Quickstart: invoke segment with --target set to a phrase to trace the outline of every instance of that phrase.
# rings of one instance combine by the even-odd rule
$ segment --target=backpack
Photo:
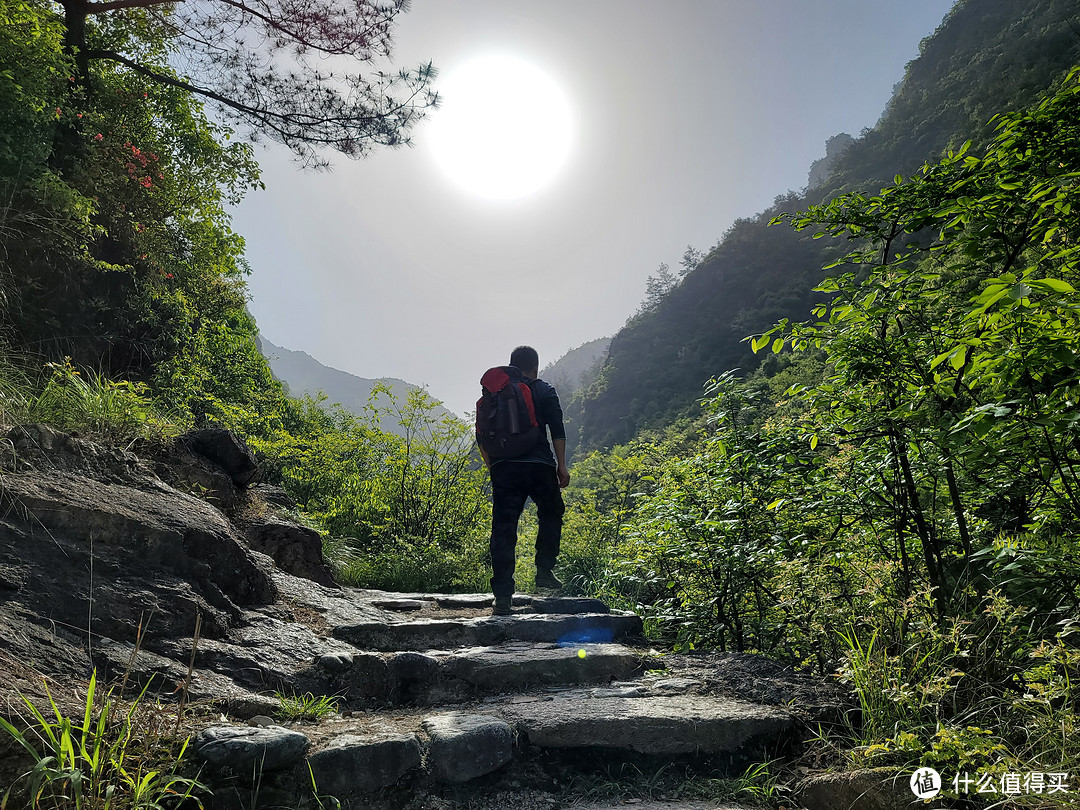
[[[535,410],[531,388],[519,370],[513,366],[492,367],[481,377],[482,395],[476,404],[476,433],[478,442],[490,458],[501,459],[512,458],[524,455],[536,446],[541,433]]]

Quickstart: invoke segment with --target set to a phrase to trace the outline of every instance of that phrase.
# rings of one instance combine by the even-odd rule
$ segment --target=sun
[[[552,78],[535,66],[517,57],[501,55],[492,55],[473,59],[449,74],[439,84],[441,106],[432,114],[428,135],[431,151],[437,164],[450,180],[471,194],[493,200],[510,200],[526,196],[540,190],[554,180],[566,163],[571,151],[573,132],[571,108],[564,93]]]

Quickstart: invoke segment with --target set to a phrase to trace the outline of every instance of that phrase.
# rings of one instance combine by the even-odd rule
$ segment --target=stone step
[[[641,652],[619,644],[590,643],[578,644],[534,644],[523,642],[513,642],[502,646],[470,648],[453,653],[443,662],[443,670],[450,675],[487,691],[508,691],[536,685],[554,685],[610,682],[627,678],[640,669],[643,656]]]
[[[320,693],[343,695],[351,708],[393,705],[431,705],[456,702],[533,687],[607,683],[630,677],[642,668],[644,651],[612,643],[585,643],[569,645],[555,643],[510,642],[500,645],[462,648],[455,650],[402,651],[391,653],[358,652],[348,655],[331,652],[317,661],[315,671],[321,674],[322,682],[315,688]]]
[[[606,643],[627,637],[639,636],[642,631],[641,618],[633,614],[612,612],[577,614],[547,613],[523,613],[506,616],[484,616],[462,619],[439,619],[392,622],[365,622],[339,625],[333,628],[331,635],[360,649],[384,652],[408,650],[449,649],[455,647],[493,646],[508,641],[553,642],[568,644]]]
[[[202,730],[193,740],[192,751],[206,766],[205,779],[213,785],[262,763],[262,788],[269,797],[310,788],[312,773],[320,792],[361,807],[364,796],[393,785],[461,784],[495,772],[526,754],[530,747],[568,749],[601,748],[669,757],[705,753],[735,752],[761,739],[775,739],[792,725],[792,717],[778,709],[699,694],[656,695],[646,683],[641,697],[612,697],[619,689],[574,690],[532,703],[509,700],[461,711],[444,708],[368,712],[330,718],[315,726],[298,724],[292,729],[261,722],[249,726],[215,725]],[[706,802],[651,802],[632,805],[649,810],[721,810]],[[579,810],[608,810],[604,804],[583,804]],[[740,810],[732,805],[722,810]]]
[[[446,611],[470,611],[474,610],[489,611],[494,600],[491,593],[448,594],[413,592],[390,592],[366,589],[348,589],[350,597],[358,602],[384,611],[399,612],[428,611],[435,607]],[[572,597],[544,596],[515,593],[512,598],[514,607],[538,613],[609,613],[609,608],[602,600],[584,597]]]
[[[781,709],[720,697],[690,694],[658,695],[628,689],[621,695],[614,690],[595,690],[591,694],[577,691],[557,696],[552,701],[512,703],[501,709],[501,714],[527,737],[529,744],[544,748],[607,748],[652,755],[670,755],[735,752],[756,741],[775,740],[794,726],[794,717]]]

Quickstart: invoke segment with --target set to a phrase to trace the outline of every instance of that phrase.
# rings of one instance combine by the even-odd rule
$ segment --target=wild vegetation
[[[34,808],[76,808],[121,807],[136,810],[182,805],[203,806],[197,795],[204,787],[189,775],[184,757],[188,742],[176,739],[177,712],[162,711],[144,699],[145,690],[133,701],[124,703],[109,690],[101,695],[95,674],[90,677],[81,718],[63,710],[45,686],[49,707],[43,712],[33,701],[23,698],[30,722],[25,731],[0,718],[0,729],[12,737],[29,756],[34,765],[25,777],[26,784],[7,785],[0,801],[2,808],[26,795],[32,798]]]
[[[704,402],[707,425],[689,448],[676,446],[677,433],[594,454],[574,468],[585,480],[574,506],[574,525],[589,524],[596,555],[575,553],[582,584],[645,613],[655,634],[679,648],[761,651],[823,674],[837,672],[859,696],[861,712],[844,744],[852,762],[934,766],[943,772],[992,774],[997,785],[1007,773],[1067,773],[1080,759],[1077,734],[1080,664],[1080,493],[1077,403],[1080,392],[1080,219],[1080,75],[1077,68],[1057,91],[1028,111],[998,116],[995,136],[985,150],[966,145],[874,195],[852,192],[774,222],[846,241],[848,252],[831,264],[811,321],[784,321],[749,341],[754,349],[774,356],[746,380],[726,373],[709,384]],[[604,560],[599,577],[586,566],[599,557]]]

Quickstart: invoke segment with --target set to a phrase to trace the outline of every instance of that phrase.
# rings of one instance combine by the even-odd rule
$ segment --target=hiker
[[[493,511],[490,545],[493,572],[491,586],[495,599],[492,613],[496,615],[511,615],[518,522],[527,498],[531,497],[537,507],[538,528],[535,555],[536,573],[535,582],[538,589],[559,591],[562,585],[553,572],[560,546],[564,505],[560,489],[568,485],[570,478],[565,456],[565,434],[561,404],[555,388],[538,378],[539,364],[536,350],[528,346],[519,346],[511,353],[509,366],[490,369],[481,380],[485,392],[477,404],[477,440],[492,481]]]

